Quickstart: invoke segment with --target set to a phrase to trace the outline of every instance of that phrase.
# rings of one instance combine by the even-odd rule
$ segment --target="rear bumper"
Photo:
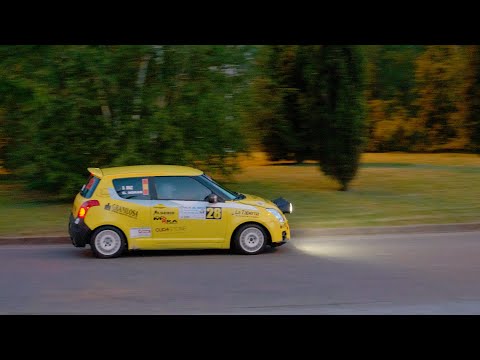
[[[92,232],[90,228],[85,224],[84,220],[79,218],[75,219],[72,214],[70,214],[69,225],[68,229],[69,233],[72,243],[75,247],[85,247],[85,245],[89,243],[91,234]]]

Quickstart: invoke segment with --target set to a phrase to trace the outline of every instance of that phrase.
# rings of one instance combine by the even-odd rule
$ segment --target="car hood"
[[[265,208],[273,208],[279,210],[277,206],[272,201],[268,200],[265,199],[258,196],[247,194],[242,194],[246,196],[244,197],[246,198],[238,200],[238,202],[247,205],[255,206],[259,206]]]

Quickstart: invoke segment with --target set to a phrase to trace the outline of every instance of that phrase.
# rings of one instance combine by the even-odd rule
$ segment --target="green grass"
[[[338,184],[321,173],[317,164],[303,164],[299,166],[290,164],[273,166],[263,164],[246,168],[229,186],[238,191],[255,194],[272,199],[281,195],[294,204],[294,213],[287,216],[293,228],[312,227],[342,227],[453,223],[480,222],[480,159],[477,155],[457,154],[413,154],[391,153],[389,154],[365,154],[357,175],[347,192],[337,191]]]
[[[234,180],[226,185],[236,191],[258,195],[271,199],[282,196],[293,203],[295,213],[288,215],[292,228],[371,226],[480,222],[480,157],[474,155],[456,154],[365,154],[357,175],[347,192],[337,191],[338,184],[322,174],[316,164],[308,163],[300,165],[288,164],[270,164],[264,161],[250,161],[243,171],[236,176]],[[0,236],[18,235],[67,234],[67,224],[71,203],[61,203],[50,201],[43,194],[23,192],[19,184],[3,176],[0,183]]]
[[[67,231],[69,212],[71,208],[71,203],[64,203],[52,201],[46,196],[37,192],[25,192],[19,182],[10,180],[4,176],[0,182],[0,214],[0,236],[8,236],[25,235],[29,236],[40,235],[66,235]]]

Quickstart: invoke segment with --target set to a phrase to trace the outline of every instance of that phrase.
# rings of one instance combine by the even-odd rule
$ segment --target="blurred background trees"
[[[425,152],[451,151],[480,153],[480,54],[478,45],[393,45],[339,46],[305,45],[243,46],[131,45],[37,46],[0,46],[0,164],[24,180],[29,187],[54,193],[70,199],[84,180],[86,168],[136,164],[172,163],[190,165],[227,175],[238,169],[236,157],[250,151],[265,151],[271,160],[318,161],[321,171],[337,179],[341,189],[346,190],[358,167],[361,151],[380,152],[394,151]]]
[[[467,117],[466,126],[464,130],[469,136],[469,144],[468,149],[480,155],[480,45],[474,45],[469,47],[468,52],[468,57],[469,61],[468,65],[469,75],[469,80],[467,84],[466,105],[467,103]]]
[[[250,66],[249,46],[4,46],[0,47],[0,100],[2,132],[1,159],[6,169],[13,171],[33,189],[41,189],[67,197],[73,195],[83,181],[87,166],[100,167],[121,165],[171,163],[180,164],[202,164],[204,168],[220,170],[227,175],[236,169],[236,163],[230,160],[245,146],[241,130],[241,119]]]

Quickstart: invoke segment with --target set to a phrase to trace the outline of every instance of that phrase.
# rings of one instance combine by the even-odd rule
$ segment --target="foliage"
[[[286,46],[277,45],[275,46],[265,46],[261,48],[257,61],[257,66],[262,70],[254,80],[252,87],[255,115],[255,127],[258,131],[262,148],[269,156],[271,160],[291,159],[300,152],[305,134],[301,130],[303,114],[300,113],[300,104],[302,76],[297,59],[298,57],[299,46],[292,45]]]
[[[417,102],[418,110],[417,116],[420,124],[419,130],[422,134],[422,142],[414,145],[416,150],[433,150],[449,148],[452,141],[459,138],[464,139],[462,148],[466,143],[466,135],[459,131],[463,128],[466,115],[465,99],[466,65],[461,46],[428,46],[424,53],[418,57],[417,62],[416,77],[418,98]]]
[[[469,48],[471,76],[470,85],[467,94],[467,101],[469,108],[467,123],[467,127],[469,134],[469,143],[471,150],[480,155],[480,46],[475,45]]]
[[[164,163],[196,166],[214,174],[229,176],[239,169],[237,157],[259,147],[267,153],[270,160],[319,161],[324,172],[339,180],[344,190],[355,175],[360,151],[364,150],[376,152],[396,151],[417,152],[455,151],[480,153],[480,57],[478,45],[365,45],[347,46],[301,45],[79,45],[70,46],[0,45],[0,166],[18,175],[30,189],[41,189],[61,198],[70,199],[84,181],[87,167]]]
[[[360,158],[363,148],[365,133],[365,112],[364,97],[365,93],[364,64],[364,56],[361,48],[354,46],[337,46],[329,45],[323,47],[320,52],[320,88],[322,92],[319,116],[315,120],[315,127],[318,138],[318,157],[321,170],[326,174],[340,182],[342,191],[348,190],[348,185],[357,173]]]
[[[242,98],[246,88],[245,72],[247,47],[239,46],[5,46],[0,48],[0,100],[2,128],[2,157],[6,167],[20,175],[32,189],[41,189],[70,199],[83,181],[87,167],[159,163],[196,164],[203,168],[228,174],[236,168],[234,159],[243,147],[237,101]]]

